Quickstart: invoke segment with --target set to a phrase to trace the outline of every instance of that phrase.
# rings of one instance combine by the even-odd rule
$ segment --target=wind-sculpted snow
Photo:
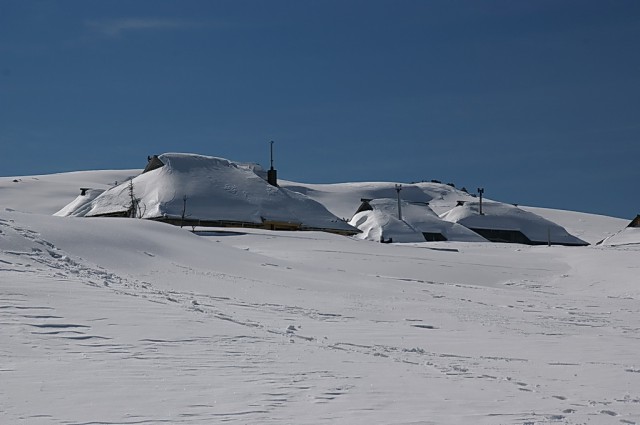
[[[81,219],[3,212],[0,220],[0,423],[56,424],[157,423],[185,424],[234,423],[359,424],[382,423],[489,424],[630,424],[640,422],[640,365],[637,354],[640,289],[637,279],[638,247],[534,247],[480,243],[444,243],[385,245],[326,234],[215,229],[196,234],[164,224],[133,219]]]

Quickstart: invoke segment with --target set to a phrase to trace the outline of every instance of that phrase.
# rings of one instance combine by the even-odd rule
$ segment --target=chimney
[[[277,170],[274,169],[273,164],[273,146],[274,142],[272,140],[270,143],[270,168],[267,173],[267,182],[273,186],[278,187],[277,180]]]

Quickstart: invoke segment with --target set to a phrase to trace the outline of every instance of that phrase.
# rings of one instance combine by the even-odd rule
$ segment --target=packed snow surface
[[[316,232],[270,232],[265,230],[203,229],[197,233],[144,219],[51,217],[77,196],[79,186],[106,189],[122,178],[109,171],[30,177],[1,181],[0,244],[0,423],[51,424],[215,423],[258,424],[640,424],[640,316],[639,245],[568,247],[456,242],[401,244],[383,244]],[[569,232],[594,237],[610,227],[620,231],[629,221],[581,214],[570,220],[571,212],[562,212]]]

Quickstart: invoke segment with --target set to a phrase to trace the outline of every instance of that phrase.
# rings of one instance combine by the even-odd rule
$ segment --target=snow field
[[[19,192],[0,192],[4,207],[0,216],[0,423],[55,424],[199,423],[384,424],[640,424],[640,326],[639,245],[572,247],[555,247],[456,242],[387,245],[316,232],[275,232],[240,229],[202,229],[197,234],[164,224],[134,219],[49,217],[69,200],[52,201],[43,187],[36,184]],[[566,219],[561,225],[582,238],[595,238],[622,220],[577,214],[546,211]],[[59,189],[50,196],[76,195],[78,175],[56,177]],[[104,172],[111,180],[116,172]]]

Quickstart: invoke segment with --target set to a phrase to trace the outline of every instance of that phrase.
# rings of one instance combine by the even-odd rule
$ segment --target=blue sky
[[[276,167],[281,178],[310,183],[357,181],[416,181],[436,179],[472,189],[483,186],[487,197],[508,202],[597,213],[632,218],[640,211],[640,1],[378,1],[242,1],[94,1],[52,1],[0,0],[0,176],[12,176],[92,169],[143,168],[147,155],[172,151],[200,153],[268,165],[269,141],[275,140]]]

